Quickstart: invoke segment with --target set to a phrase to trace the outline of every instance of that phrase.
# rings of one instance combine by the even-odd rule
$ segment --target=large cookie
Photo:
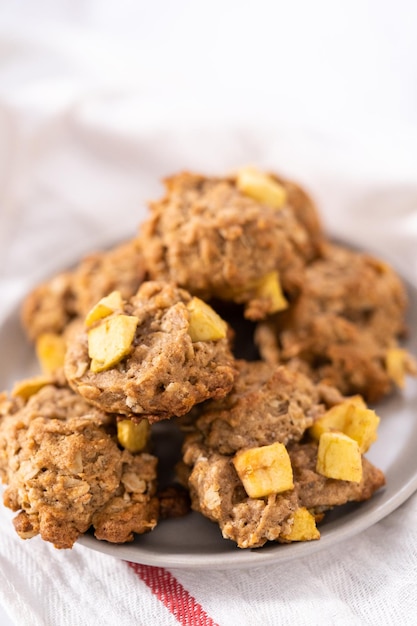
[[[226,325],[210,307],[200,302],[202,310],[194,306],[197,302],[185,291],[167,283],[149,281],[142,284],[135,296],[127,300],[120,300],[118,308],[105,317],[93,322],[90,328],[81,328],[80,332],[71,334],[65,360],[65,373],[70,385],[87,400],[107,412],[115,412],[135,418],[147,418],[150,422],[185,414],[196,404],[205,400],[224,396],[231,389],[235,377],[234,360],[229,348]],[[192,320],[197,323],[197,329],[203,335],[196,335]],[[215,326],[213,335],[209,335],[213,322]]]
[[[40,534],[44,540],[52,542],[57,548],[71,548],[77,538],[92,526],[97,538],[119,543],[133,540],[134,533],[142,533],[152,529],[158,521],[158,502],[155,496],[157,458],[145,452],[134,455],[119,448],[115,435],[115,419],[93,407],[67,387],[51,384],[43,387],[26,401],[19,399],[10,400],[3,396],[0,406],[0,476],[7,487],[4,493],[4,505],[19,513],[13,521],[17,532],[23,540]]]
[[[212,178],[190,173],[182,173],[165,180],[166,194],[162,199],[151,203],[151,215],[141,228],[140,239],[150,278],[173,281],[204,299],[219,298],[245,304],[245,315],[251,319],[260,319],[280,306],[277,295],[280,287],[289,295],[300,287],[300,272],[307,260],[316,257],[321,231],[314,205],[305,193],[288,182],[288,191],[283,183],[263,173],[246,171],[227,178]]]

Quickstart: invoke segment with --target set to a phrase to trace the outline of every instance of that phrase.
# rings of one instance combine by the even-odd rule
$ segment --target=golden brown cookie
[[[106,315],[93,320],[90,325],[73,334],[69,340],[65,361],[65,373],[70,385],[89,402],[108,412],[114,412],[133,417],[146,418],[151,422],[187,413],[196,403],[226,395],[231,388],[235,377],[234,360],[229,349],[226,325],[209,306],[194,299],[185,291],[167,283],[149,281],[143,283],[136,294],[128,300],[121,300],[118,306]],[[102,310],[100,302],[95,312]],[[92,319],[97,314],[92,311]]]
[[[204,299],[218,298],[245,304],[245,315],[251,319],[262,319],[266,315],[285,306],[280,290],[290,294],[297,290],[300,284],[300,273],[306,262],[316,256],[321,231],[315,209],[306,195],[291,188],[288,193],[284,185],[262,173],[249,174],[249,179],[241,174],[227,178],[215,178],[184,172],[165,180],[166,194],[162,199],[151,203],[151,215],[141,228],[140,240],[151,279],[172,281]],[[274,185],[279,188],[274,196]]]
[[[262,357],[269,363],[286,363],[306,373],[317,381],[323,381],[338,388],[344,394],[362,394],[370,401],[376,401],[393,389],[395,381],[401,385],[401,378],[416,371],[411,358],[399,349],[398,341],[405,333],[405,312],[407,301],[405,289],[399,278],[389,266],[368,255],[350,250],[342,246],[328,243],[323,248],[322,258],[312,262],[305,269],[303,286],[300,294],[287,310],[260,324],[256,332],[256,338]]]
[[[238,366],[239,375],[232,391],[225,399],[207,403],[199,408],[194,420],[187,420],[182,463],[179,469],[181,480],[190,487],[192,508],[218,524],[224,537],[232,540],[241,548],[260,547],[268,541],[288,542],[314,540],[321,536],[316,524],[327,510],[347,502],[367,499],[384,484],[384,474],[365,459],[363,453],[375,439],[378,419],[359,398],[343,398],[338,391],[323,385],[316,386],[306,377],[283,366],[274,368],[265,363],[239,361]],[[373,414],[365,438],[364,412]],[[328,442],[329,436],[339,446],[334,455]]]
[[[2,397],[0,425],[0,476],[7,487],[4,493],[4,504],[18,513],[13,522],[17,532],[23,540],[40,534],[44,540],[52,542],[57,548],[70,548],[81,534],[93,527],[98,538],[114,542],[133,541],[133,534],[146,532],[156,525],[158,517],[158,502],[155,496],[157,458],[147,453],[133,455],[119,447],[116,439],[114,418],[93,407],[67,387],[51,384],[43,387],[26,401],[19,398],[12,400]]]
[[[335,507],[352,501],[359,502],[370,498],[375,491],[383,486],[385,482],[383,473],[372,465],[366,458],[362,459],[363,475],[361,481],[357,483],[350,481],[328,478],[316,472],[317,443],[295,444],[288,446],[288,452],[293,472],[293,488],[280,492],[273,492],[261,497],[249,497],[233,464],[233,457],[221,454],[189,437],[184,448],[184,459],[190,470],[188,481],[193,509],[200,512],[219,525],[223,537],[233,541],[241,548],[253,548],[262,546],[268,541],[288,542],[319,539],[320,533],[316,526],[316,521],[321,521],[324,512]]]

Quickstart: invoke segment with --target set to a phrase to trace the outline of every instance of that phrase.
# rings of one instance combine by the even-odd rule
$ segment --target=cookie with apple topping
[[[274,370],[265,364],[239,362],[239,375],[233,390],[226,399],[207,403],[197,411],[201,414],[194,421],[186,423],[188,432],[183,445],[183,463],[180,468],[181,479],[189,486],[192,508],[219,524],[223,536],[234,541],[241,548],[260,547],[268,541],[288,542],[320,539],[320,532],[316,524],[322,520],[325,511],[348,502],[366,500],[384,484],[384,475],[363,456],[376,439],[379,417],[358,397],[345,398],[336,390],[323,385],[316,386],[301,374],[282,366]]]
[[[348,502],[360,502],[370,498],[385,482],[383,473],[369,462],[365,457],[361,457],[361,479],[358,481],[330,478],[317,471],[318,444],[314,442],[290,444],[287,448],[281,444],[275,443],[255,449],[242,451],[245,456],[240,468],[235,457],[221,454],[199,442],[189,439],[185,447],[184,459],[189,466],[188,484],[193,508],[218,524],[224,538],[234,541],[239,548],[254,548],[263,546],[268,540],[282,543],[316,540],[320,538],[319,522],[323,520],[323,514],[330,509]],[[244,481],[249,465],[252,484]]]
[[[145,418],[153,422],[187,413],[194,405],[210,398],[224,397],[231,389],[235,376],[234,359],[230,351],[227,325],[206,303],[169,283],[149,281],[143,283],[135,295],[126,301],[117,291],[99,301],[86,316],[84,328],[70,337],[65,358],[64,371],[70,386],[91,403],[105,411],[119,413],[135,419]]]
[[[303,285],[300,293],[287,310],[258,325],[256,338],[262,357],[271,364],[285,363],[302,371],[317,381],[323,381],[338,388],[344,394],[361,394],[370,401],[376,401],[391,391],[395,385],[403,387],[406,374],[417,374],[417,368],[411,356],[399,346],[399,341],[405,334],[405,314],[407,303],[406,291],[402,282],[390,266],[367,254],[356,252],[340,245],[328,243],[322,246],[322,256],[305,267]]]
[[[71,548],[78,537],[93,527],[96,538],[118,543],[132,541],[135,535],[154,529],[158,519],[158,501],[155,495],[157,458],[145,451],[134,454],[126,449],[121,449],[116,436],[115,417],[105,413],[92,406],[66,386],[54,383],[40,385],[36,392],[21,381],[13,397],[2,395],[0,403],[0,477],[7,486],[4,492],[4,504],[18,513],[14,520],[15,529],[21,538],[26,539],[39,535],[59,548]]]
[[[306,262],[316,257],[323,236],[316,210],[308,195],[294,184],[247,167],[231,177],[216,178],[185,172],[171,177],[165,181],[166,193],[162,199],[151,203],[151,215],[140,228],[140,239],[148,271],[151,279],[172,281],[205,300],[215,298],[244,304],[245,316],[250,319],[262,319],[268,314],[286,308],[286,296],[296,293],[300,285],[302,270]]]

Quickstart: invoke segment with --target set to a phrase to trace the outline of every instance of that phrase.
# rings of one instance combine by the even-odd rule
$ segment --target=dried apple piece
[[[125,419],[117,422],[117,437],[120,444],[122,446],[131,452],[136,453],[141,451],[146,447],[150,433],[150,426],[148,421],[144,419],[137,423],[129,419]]]
[[[287,200],[287,193],[284,187],[271,176],[252,167],[244,167],[237,172],[236,185],[241,192],[259,202],[266,204],[275,209],[279,209],[283,207]]]
[[[329,478],[354,482],[360,482],[362,479],[362,458],[358,443],[353,439],[342,433],[338,432],[326,432],[321,435],[319,443],[316,470],[320,474]]]
[[[385,362],[386,368],[388,375],[401,390],[405,387],[406,378],[406,374],[415,375],[417,374],[417,364],[410,354],[405,350],[401,348],[391,348],[386,351]]]
[[[357,406],[366,409],[367,406],[361,395],[356,395],[348,398],[343,402],[332,407],[328,410],[319,418],[315,421],[313,425],[309,428],[309,432],[312,437],[318,441],[322,433],[330,430],[343,432],[348,414],[353,410],[352,407]]]
[[[219,297],[226,300],[234,299],[238,300],[243,296],[250,294],[252,299],[270,300],[269,313],[279,312],[288,308],[288,302],[284,294],[282,289],[278,271],[274,270],[257,279],[250,281],[243,287],[224,287],[216,292]]]
[[[277,271],[272,271],[265,275],[257,281],[255,288],[256,297],[263,299],[269,299],[271,302],[271,306],[269,312],[272,313],[278,312],[288,308],[288,302],[284,296],[279,278],[279,275]]]
[[[361,408],[356,406],[348,413],[343,431],[347,436],[355,440],[358,443],[361,454],[365,453],[376,440],[377,438],[377,433],[380,420],[379,416],[374,412],[376,411],[366,408]]]
[[[101,319],[105,318],[118,310],[122,309],[123,301],[120,291],[115,290],[98,301],[88,313],[85,319],[85,324],[88,328]]]
[[[306,507],[301,507],[296,510],[292,516],[293,525],[290,532],[281,535],[281,538],[288,541],[305,541],[316,540],[320,538],[320,533],[316,525],[316,518],[310,513]]]
[[[340,432],[355,440],[358,444],[361,453],[365,453],[376,440],[380,419],[373,410],[368,409],[361,396],[357,395],[350,398],[344,402],[334,406],[330,409],[309,428],[309,432],[312,437],[318,441],[323,433],[328,432]]]
[[[63,336],[55,333],[47,332],[43,333],[37,338],[35,347],[37,356],[42,370],[45,374],[51,374],[55,372],[64,365],[64,361],[66,348],[66,343]]]
[[[122,315],[116,315],[104,319],[99,325],[95,326],[88,331],[88,353],[91,360],[90,370],[96,373],[103,371],[108,369],[119,362],[130,353],[138,322],[138,318],[134,316]]]
[[[12,395],[20,397],[25,400],[39,391],[43,387],[53,382],[52,377],[45,375],[25,379],[20,381],[15,384],[12,390]]]
[[[217,341],[226,337],[227,329],[227,324],[209,305],[199,298],[193,297],[191,301],[186,305],[190,315],[189,320],[189,327],[188,331],[193,342],[204,341]]]
[[[274,493],[278,493],[289,490],[294,488],[293,475],[290,458],[285,446],[282,443],[276,442],[270,445],[253,448],[237,452],[232,461],[241,481],[248,495],[253,498],[260,498]]]

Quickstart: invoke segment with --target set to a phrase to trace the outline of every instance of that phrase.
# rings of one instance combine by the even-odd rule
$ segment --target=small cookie
[[[185,291],[167,283],[149,281],[142,284],[135,296],[126,301],[120,299],[119,307],[113,310],[99,303],[87,317],[91,325],[69,339],[64,368],[69,384],[88,401],[107,412],[113,412],[133,417],[145,417],[151,422],[187,413],[195,404],[211,398],[221,398],[231,389],[235,377],[234,360],[229,349],[226,324],[208,305],[192,297]]]

